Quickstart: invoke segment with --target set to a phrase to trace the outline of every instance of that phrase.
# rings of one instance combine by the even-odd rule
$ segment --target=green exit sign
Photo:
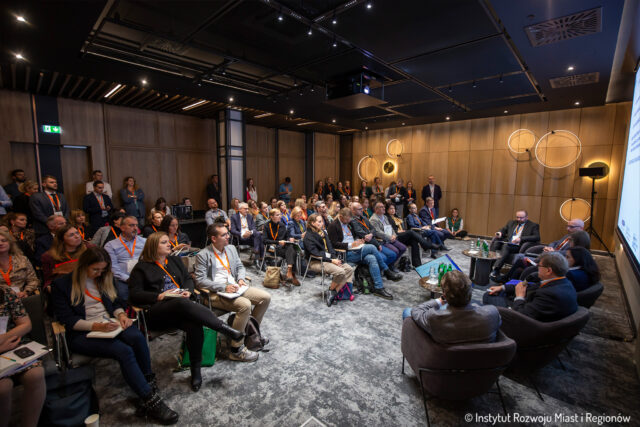
[[[62,132],[62,128],[59,126],[47,125],[43,125],[42,128],[43,128],[43,132],[48,133],[54,133],[61,134]]]

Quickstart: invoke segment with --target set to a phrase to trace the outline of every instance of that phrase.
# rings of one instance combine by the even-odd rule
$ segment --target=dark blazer
[[[120,196],[122,200],[125,211],[127,215],[135,216],[137,218],[145,218],[144,192],[139,188],[135,190],[134,194],[137,198],[130,197],[130,193],[129,193],[127,188],[121,188],[120,191]]]
[[[439,207],[439,201],[442,197],[442,193],[441,188],[439,185],[435,184],[434,187],[434,194],[432,195],[430,190],[429,183],[422,188],[422,192],[421,196],[424,203],[426,204],[426,198],[431,196],[434,200],[434,208],[438,209]]]
[[[368,219],[364,216],[358,217],[358,218],[354,216],[350,222],[351,228],[354,233],[354,239],[363,239],[365,235],[374,233],[374,229]],[[373,244],[376,248],[380,248],[380,243],[373,237],[368,243]]]
[[[419,210],[418,214],[420,218],[423,223],[423,225],[426,225],[431,226],[433,221],[427,207],[425,206]],[[434,205],[435,214],[434,212],[435,219],[439,218],[438,217],[438,212]]]
[[[264,239],[264,243],[269,244],[273,244],[279,241],[286,240],[288,236],[287,228],[283,222],[276,224],[270,221],[265,224],[263,234]],[[275,234],[272,237],[271,231]]]
[[[566,277],[572,284],[577,292],[583,291],[589,287],[593,284],[591,279],[588,275],[582,268],[567,271]]]
[[[206,188],[208,198],[212,198],[216,200],[218,204],[219,207],[222,208],[222,205],[220,192],[219,187],[214,186],[212,183],[209,183]]]
[[[338,249],[347,250],[348,248],[348,243],[343,243],[344,235],[341,223],[339,219],[335,219],[327,228],[328,236],[334,248]],[[354,240],[357,239],[356,234],[354,230],[352,222],[351,222],[346,225],[354,236]]]
[[[305,230],[307,230],[306,222],[302,219],[298,222],[292,219],[288,224],[287,227],[288,236],[293,238],[296,239],[301,239],[302,237],[302,233],[307,231]],[[301,225],[304,231],[300,231],[300,225]]]
[[[230,229],[231,234],[236,236],[241,237],[242,231],[240,214],[238,213],[231,216],[231,231]],[[251,214],[247,213],[246,218],[249,229],[255,233],[257,233],[257,231],[253,217]]]
[[[520,240],[520,244],[527,242],[534,243],[538,243],[540,240],[539,225],[531,221],[527,220],[522,231]],[[503,228],[499,230],[502,235],[501,239],[505,241],[510,241],[510,238],[513,234],[515,229],[518,224],[517,220],[510,220]]]
[[[408,214],[406,218],[408,228],[420,228],[426,225],[427,225],[422,219],[420,215],[416,214]],[[428,213],[425,212],[426,215],[429,216]]]
[[[93,192],[85,195],[83,198],[83,211],[89,215],[89,222],[90,226],[88,232],[88,236],[92,237],[98,229],[106,224],[109,220],[109,216],[102,216],[103,211],[97,198]],[[109,196],[105,194],[102,194],[103,200],[107,212],[113,212],[114,206]]]
[[[42,262],[41,259],[43,254],[48,251],[51,247],[53,243],[54,239],[53,235],[49,232],[36,238],[35,243],[34,259],[36,263],[36,266],[40,266]]]
[[[47,218],[54,214],[54,209],[50,199],[43,191],[30,196],[29,205],[34,221],[34,229],[37,235],[49,233],[49,231],[46,225]],[[58,197],[60,201],[60,209],[64,216],[68,218],[69,214],[69,207],[63,193],[57,192]]]
[[[16,200],[14,199],[21,194],[23,194],[19,191],[18,186],[18,185],[15,181],[3,187],[8,196],[9,195],[12,200]]]
[[[163,270],[154,263],[141,261],[136,264],[131,272],[128,280],[129,290],[129,300],[131,304],[147,306],[156,304],[158,295],[163,292],[165,274]],[[180,257],[168,256],[165,268],[182,289],[193,292],[194,284],[190,274],[189,274]]]
[[[518,299],[513,302],[512,309],[542,322],[551,322],[560,320],[576,312],[578,307],[576,290],[568,279],[563,277],[557,280],[554,280],[541,287],[540,284],[528,284],[525,300]],[[513,295],[515,292],[515,285],[505,285],[505,289],[508,295]]]
[[[56,278],[52,284],[51,296],[52,306],[56,319],[65,325],[67,335],[82,334],[87,333],[84,331],[74,331],[73,326],[80,320],[86,320],[86,315],[84,302],[73,306],[71,301],[72,281],[72,273]],[[122,299],[118,297],[112,302],[107,295],[101,293],[102,303],[111,317],[117,308],[126,310],[126,304]]]
[[[410,196],[407,188],[406,187],[402,187],[401,189],[401,193],[403,198],[403,202],[405,206],[409,204],[410,203],[408,199],[411,198],[413,199],[412,203],[415,203],[417,200],[417,193],[414,187],[411,191],[411,196]]]
[[[306,256],[308,257],[312,255],[318,257],[322,257],[323,262],[331,262],[331,259],[338,257],[333,247],[330,239],[324,231],[322,235],[310,230],[310,231],[306,233],[303,242]],[[330,254],[331,258],[326,257],[327,250]],[[327,246],[325,250],[325,242]]]
[[[145,225],[143,228],[142,233],[143,237],[147,238],[149,236],[154,233],[158,231],[160,231],[158,227],[157,226],[155,231],[152,225]]]
[[[324,185],[323,188],[323,198],[326,199],[327,195],[331,194],[334,198],[335,200],[334,192],[335,194],[335,188],[334,184],[330,184],[328,185]]]

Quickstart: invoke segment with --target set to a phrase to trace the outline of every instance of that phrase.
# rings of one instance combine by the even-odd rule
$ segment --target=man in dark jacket
[[[501,306],[510,306],[514,310],[542,322],[550,322],[557,321],[569,316],[577,311],[577,295],[575,289],[571,283],[565,276],[568,270],[568,263],[564,255],[558,252],[549,252],[541,255],[538,262],[538,275],[541,280],[540,284],[520,282],[516,285],[509,285],[493,286],[483,296],[483,303]],[[513,296],[513,301],[509,298]]]
[[[373,237],[373,227],[367,218],[363,214],[363,206],[359,203],[355,202],[351,204],[352,219],[350,223],[354,233],[354,238],[363,239],[365,243],[373,244],[381,253],[386,264],[394,271],[392,266],[397,258],[395,252],[385,247],[377,240]]]
[[[110,213],[114,210],[114,207],[110,197],[104,193],[104,183],[101,181],[94,181],[93,186],[93,192],[84,196],[83,201],[83,211],[89,214],[89,220],[90,226],[88,236],[92,237],[98,229],[105,225],[108,221]]]
[[[511,220],[501,229],[495,233],[496,238],[492,245],[491,250],[500,250],[500,257],[493,266],[494,270],[491,276],[495,279],[498,275],[502,266],[507,260],[513,254],[526,250],[526,248],[540,241],[539,225],[533,222],[528,219],[528,214],[526,210],[518,210],[516,213],[516,220]]]
[[[37,235],[47,234],[49,231],[46,225],[47,219],[52,215],[59,215],[68,218],[70,211],[64,195],[58,191],[57,179],[50,175],[45,175],[42,179],[43,191],[32,195],[29,200],[29,204],[32,214],[34,222],[34,230]]]
[[[248,215],[248,203],[239,203],[239,212],[231,216],[231,229],[230,231],[233,236],[237,237],[239,244],[249,244],[253,246],[253,253],[252,258],[259,265],[259,259],[262,258],[263,248],[263,243],[262,234],[257,231],[252,215]]]

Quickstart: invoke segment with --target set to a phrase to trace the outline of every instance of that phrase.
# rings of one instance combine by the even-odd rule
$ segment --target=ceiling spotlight
[[[508,112],[508,110],[504,110],[504,114],[507,114]]]
[[[314,86],[311,86],[310,91],[310,92],[314,92],[315,90]]]
[[[405,126],[405,122],[402,122],[402,126]]]
[[[365,130],[368,130],[368,126],[365,126]]]
[[[580,101],[575,101],[574,104],[575,106],[579,106],[581,104]]]
[[[448,90],[449,93],[452,93],[452,87],[453,86],[449,85]]]
[[[234,97],[230,97],[228,98],[229,102],[234,102]]]
[[[282,22],[284,18],[282,14],[279,14],[277,20],[278,18],[278,21]]]
[[[333,44],[332,42],[332,47],[334,47],[334,48],[338,46],[336,45],[338,45],[336,40],[334,38]]]
[[[293,115],[294,114],[294,110],[292,109],[290,109],[289,112],[289,114]]]
[[[334,15],[331,22],[332,22],[333,25],[336,25],[337,24],[337,20],[335,16],[335,13]]]
[[[369,2],[366,4],[366,8],[368,9],[371,9],[372,8],[372,4],[373,3]]]
[[[477,86],[477,85],[476,81],[473,81],[472,86],[474,88],[478,87]]]
[[[332,123],[336,123],[336,119],[334,119],[336,118],[332,119]]]
[[[501,73],[499,80],[499,83],[504,83],[503,76]]]
[[[450,120],[450,116],[446,116],[445,118],[447,121]]]
[[[142,79],[141,82],[141,83],[143,86],[148,84],[147,80],[146,79]]]
[[[311,26],[308,30],[307,34],[310,36],[312,35],[312,30]]]
[[[571,65],[567,67],[567,71],[574,71],[575,69],[576,68],[572,65]]]
[[[23,60],[24,58],[22,54],[18,53],[16,53],[15,56],[15,58],[19,60]]]
[[[26,23],[26,19],[23,16],[19,15],[17,17],[16,15],[16,20],[23,23]]]

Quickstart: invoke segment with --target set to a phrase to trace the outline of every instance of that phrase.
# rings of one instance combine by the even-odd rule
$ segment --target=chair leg
[[[544,401],[544,399],[539,390],[536,383],[535,382],[532,375],[530,373],[529,378],[529,379],[531,383],[534,388],[540,399],[540,400]]]
[[[427,426],[430,427],[430,419],[428,409],[427,400],[425,392],[422,381],[421,377],[420,380],[420,386],[422,394],[424,408],[425,410],[425,414],[427,422]]]
[[[405,373],[405,358],[403,354],[402,361],[402,371],[401,371],[404,376]]]
[[[323,261],[320,261],[321,267],[321,280],[322,298],[323,303],[325,300],[325,292],[324,283],[325,275],[324,266],[322,262]]]
[[[66,339],[66,336],[64,332],[61,335],[62,346],[64,351],[65,357],[67,361],[68,365],[68,367],[73,367],[73,363],[71,354],[69,351]]]
[[[503,412],[506,416],[507,414],[506,406],[505,404],[502,393],[499,383],[499,379],[500,378],[496,379],[496,384],[498,392],[503,409]]]
[[[310,263],[310,261],[308,261],[304,274],[302,279],[302,283],[304,283],[305,280],[309,269]]]

